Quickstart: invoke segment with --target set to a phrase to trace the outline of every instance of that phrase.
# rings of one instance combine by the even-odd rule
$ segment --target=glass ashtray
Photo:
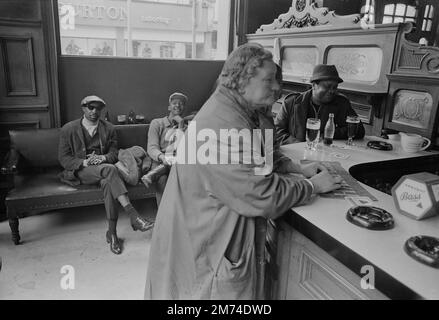
[[[413,258],[418,261],[425,264],[435,268],[439,268],[439,238],[428,236],[415,236],[408,239],[405,243],[404,248],[406,253]]]
[[[357,206],[349,209],[346,215],[346,219],[350,222],[360,227],[373,230],[387,230],[393,228],[394,224],[394,220],[392,215],[390,213],[383,209],[371,206]]]
[[[380,141],[369,141],[366,146],[372,149],[387,151],[391,151],[393,148],[392,144],[386,142]]]

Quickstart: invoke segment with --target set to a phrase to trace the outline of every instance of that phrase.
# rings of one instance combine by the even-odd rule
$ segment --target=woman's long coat
[[[145,299],[255,299],[255,217],[275,218],[281,215],[292,207],[303,204],[308,201],[312,193],[312,186],[301,177],[273,172],[267,175],[256,175],[253,164],[184,164],[178,163],[172,167],[158,212],[151,245],[145,292]],[[256,129],[259,125],[256,112],[251,111],[238,93],[220,86],[205,104],[191,123],[177,149],[177,157],[184,153],[188,159],[189,144],[196,138],[191,133],[190,126],[196,126],[196,133],[206,128],[214,131],[218,137],[217,146],[222,143],[219,138],[221,129]],[[197,150],[203,145],[204,141],[198,141]],[[219,157],[219,150],[215,155]]]

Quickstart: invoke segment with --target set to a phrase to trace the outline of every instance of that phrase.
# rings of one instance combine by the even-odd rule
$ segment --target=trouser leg
[[[117,220],[118,216],[117,205],[117,197],[127,193],[127,190],[122,180],[119,175],[116,166],[109,164],[103,164],[96,166],[91,166],[84,168],[76,173],[82,184],[99,184],[103,192],[105,209],[106,209],[107,219],[112,220]]]
[[[167,180],[170,170],[170,166],[163,166],[161,163],[154,161],[151,167],[151,171],[155,171],[158,167],[163,167],[163,169],[158,172],[157,173],[154,179],[154,183],[156,191],[156,198],[157,206],[159,206],[161,201],[166,184]]]

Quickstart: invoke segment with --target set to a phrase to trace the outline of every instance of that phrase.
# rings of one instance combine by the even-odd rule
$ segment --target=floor
[[[121,213],[118,224],[118,235],[124,242],[124,249],[121,255],[112,254],[105,240],[106,223],[104,206],[98,206],[66,209],[20,219],[20,232],[23,243],[16,247],[10,239],[10,229],[7,221],[0,222],[0,256],[2,264],[0,272],[0,299],[142,299],[144,289],[152,231],[141,233],[132,231],[127,215]],[[154,217],[157,210],[155,199],[135,201],[133,204],[144,217]]]

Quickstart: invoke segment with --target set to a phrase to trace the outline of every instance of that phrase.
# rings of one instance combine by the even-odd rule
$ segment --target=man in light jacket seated
[[[182,118],[183,113],[188,100],[187,96],[179,92],[175,92],[169,96],[169,103],[168,108],[169,114],[165,117],[152,120],[150,126],[148,133],[148,139],[147,152],[152,161],[151,170],[140,179],[148,189],[151,184],[155,184],[157,205],[159,207],[166,184],[170,168],[174,159],[179,136],[187,128],[187,122],[191,117]]]

